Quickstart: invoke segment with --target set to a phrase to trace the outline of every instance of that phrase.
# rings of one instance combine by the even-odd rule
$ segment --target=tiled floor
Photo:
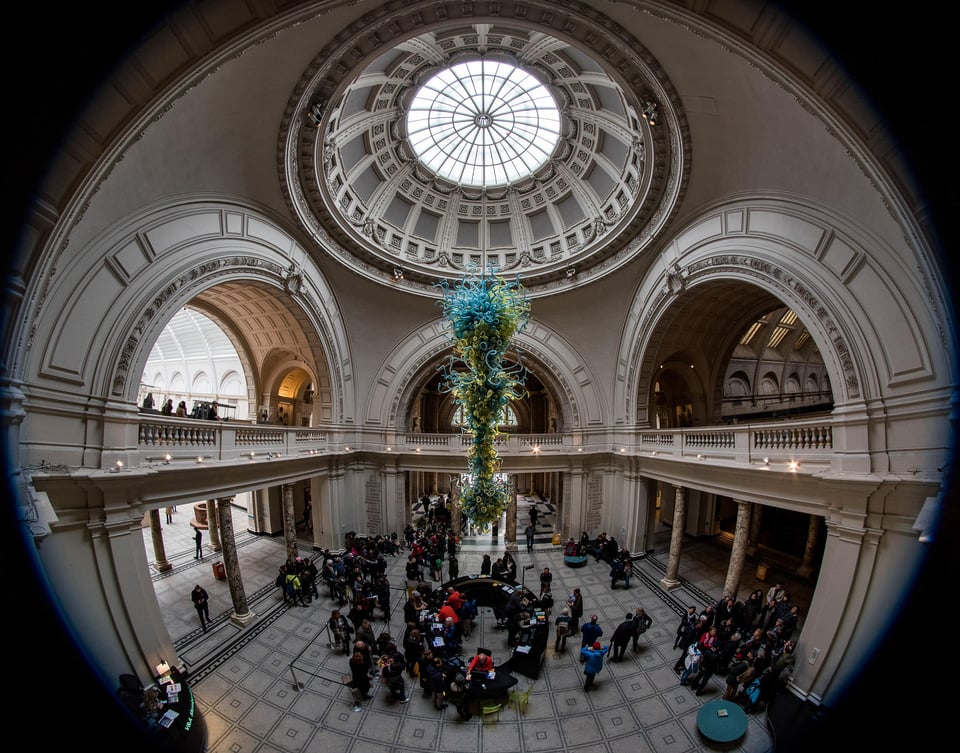
[[[496,724],[482,724],[478,717],[462,723],[452,706],[440,712],[417,691],[408,705],[392,704],[378,687],[359,713],[353,711],[350,693],[339,681],[347,668],[345,656],[329,649],[325,625],[333,605],[323,594],[308,607],[284,605],[273,579],[285,558],[283,539],[248,534],[245,510],[234,508],[234,528],[246,596],[256,619],[242,628],[228,619],[232,609],[227,582],[214,579],[212,563],[219,559],[206,542],[203,561],[195,560],[189,510],[181,508],[163,528],[166,557],[175,567],[166,573],[152,572],[162,613],[207,724],[211,753],[267,753],[273,751],[348,753],[419,751],[467,753],[474,751],[613,753],[663,753],[717,750],[698,733],[694,720],[701,705],[720,696],[723,678],[714,677],[711,690],[700,697],[681,685],[671,666],[678,656],[672,647],[680,612],[688,605],[704,605],[720,596],[727,563],[724,547],[688,540],[679,571],[685,585],[668,593],[659,587],[667,555],[663,549],[638,562],[630,590],[610,590],[607,566],[589,559],[587,566],[576,570],[563,566],[561,547],[549,543],[554,524],[548,506],[542,503],[535,550],[528,555],[522,533],[528,517],[522,502],[519,511],[517,564],[535,566],[527,574],[527,585],[538,584],[537,574],[547,565],[554,572],[553,591],[559,597],[578,585],[583,591],[586,615],[597,613],[608,637],[625,613],[642,604],[655,622],[641,640],[641,651],[618,663],[607,662],[589,696],[582,689],[583,674],[574,645],[557,657],[549,646],[544,670],[535,683],[526,714],[505,708]],[[476,630],[464,648],[468,657],[480,644],[493,649],[497,664],[510,657],[505,633],[495,631],[493,613],[483,608]],[[485,536],[463,541],[460,575],[478,571],[483,553],[502,554],[505,542]],[[728,750],[761,753],[774,750],[763,712],[750,716],[747,734]],[[388,558],[388,572],[395,594],[392,622],[374,627],[401,633],[405,557]],[[196,582],[210,592],[212,627],[203,633],[188,594]],[[143,531],[148,561],[153,560],[149,530]],[[310,542],[300,538],[303,556],[315,554]],[[799,583],[796,597],[810,599]]]

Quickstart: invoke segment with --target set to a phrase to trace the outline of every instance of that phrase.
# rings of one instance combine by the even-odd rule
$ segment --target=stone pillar
[[[243,584],[235,542],[231,509],[232,497],[226,497],[217,499],[219,526],[219,530],[225,574],[229,589],[234,610],[230,617],[231,621],[242,626],[252,621],[256,616],[249,608]]]
[[[171,564],[166,558],[165,553],[165,549],[162,535],[159,509],[154,509],[149,511],[149,519],[151,531],[151,535],[155,558],[155,564],[159,572],[165,572],[173,568]]]
[[[661,585],[668,590],[678,587],[680,583],[678,576],[680,556],[686,519],[684,490],[682,486],[677,486],[675,492],[675,499],[673,523],[669,553],[665,576],[661,580]]]
[[[730,559],[723,591],[723,596],[732,596],[736,601],[747,552],[747,543],[750,526],[750,503],[741,500],[737,500],[738,507],[734,538]]]
[[[757,503],[751,503],[752,515],[749,533],[748,534],[748,547],[747,551],[750,556],[754,556],[757,548],[757,540],[760,530],[763,506]]]
[[[287,561],[294,561],[298,555],[296,524],[296,520],[294,510],[294,505],[293,488],[292,484],[282,484],[282,507],[283,527],[286,549]]]
[[[458,537],[460,536],[463,518],[462,511],[459,501],[459,488],[457,476],[451,476],[450,495],[449,494],[448,504],[450,511],[451,519],[451,523],[453,530]]]
[[[516,476],[511,476],[511,488],[509,494],[506,512],[505,550],[513,552],[517,550],[517,481]]]
[[[802,562],[796,573],[803,577],[809,576],[813,570],[813,557],[818,539],[819,521],[818,516],[809,515],[808,532]]]
[[[217,504],[215,500],[207,500],[206,505],[209,535],[211,551],[218,552],[222,550],[219,534],[219,524],[218,519]]]

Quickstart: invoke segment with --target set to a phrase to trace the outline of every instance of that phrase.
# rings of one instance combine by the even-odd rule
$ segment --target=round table
[[[736,740],[745,734],[748,724],[748,718],[742,707],[732,701],[722,700],[715,700],[707,703],[699,710],[696,721],[697,727],[703,736],[715,742],[730,742]]]

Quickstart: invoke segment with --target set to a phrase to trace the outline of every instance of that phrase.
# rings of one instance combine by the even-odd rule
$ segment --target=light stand
[[[522,591],[525,591],[525,572],[529,570],[534,569],[535,566],[531,564],[532,565],[527,565],[522,568],[522,581],[521,583]]]

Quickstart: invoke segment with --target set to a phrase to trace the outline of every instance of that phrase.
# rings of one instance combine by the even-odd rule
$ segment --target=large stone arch
[[[521,353],[544,367],[537,375],[556,398],[557,406],[562,412],[562,424],[570,430],[583,430],[604,424],[605,403],[601,387],[585,365],[585,361],[564,338],[541,323],[531,320],[522,332],[515,336],[513,344]],[[411,333],[385,358],[378,372],[380,376],[371,393],[365,420],[370,424],[403,429],[398,425],[414,397],[422,370],[432,362],[439,362],[452,345],[446,322],[438,319]]]
[[[654,370],[652,344],[671,307],[687,292],[700,285],[722,281],[749,285],[793,308],[809,328],[823,355],[838,413],[872,415],[883,410],[883,401],[895,395],[931,407],[943,401],[953,377],[945,339],[949,330],[930,293],[930,280],[937,279],[920,253],[914,254],[915,265],[907,268],[883,241],[865,235],[820,207],[792,198],[767,200],[737,199],[704,212],[666,245],[651,273],[641,282],[627,318],[619,358],[620,367],[615,388],[614,415],[629,424],[647,425],[646,400]],[[867,447],[877,436],[860,435],[860,452],[883,450],[884,446]],[[931,448],[945,440],[930,437]]]
[[[32,320],[23,324],[25,345],[20,377],[30,384],[34,402],[46,400],[86,411],[90,403],[111,406],[120,411],[134,409],[139,377],[160,331],[177,310],[221,283],[254,283],[282,302],[307,337],[318,372],[329,372],[335,422],[351,422],[354,411],[350,352],[334,293],[297,238],[259,211],[221,197],[182,201],[150,208],[109,229],[77,253],[43,293],[46,300],[62,302],[55,308],[40,303]]]

